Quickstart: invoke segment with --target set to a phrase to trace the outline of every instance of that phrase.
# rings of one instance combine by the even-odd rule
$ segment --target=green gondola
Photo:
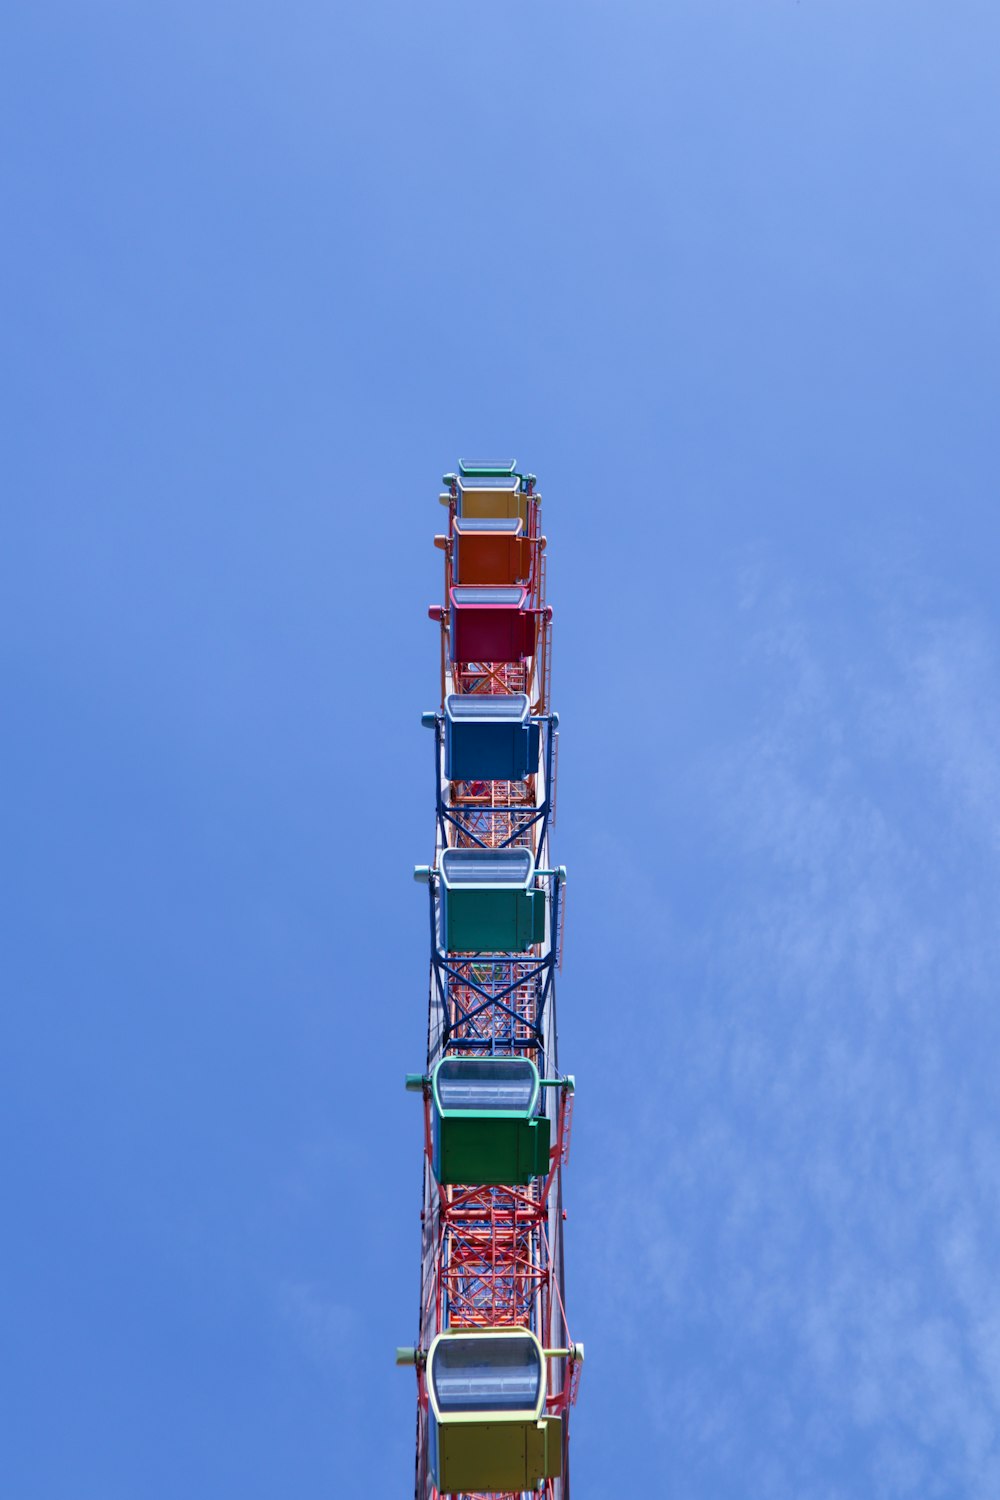
[[[432,1157],[435,1176],[442,1185],[492,1186],[524,1186],[550,1169],[551,1119],[536,1112],[543,1083],[573,1090],[573,1079],[541,1081],[533,1061],[512,1057],[449,1057],[438,1062],[428,1080],[417,1074],[407,1077],[407,1087],[416,1091],[429,1084],[432,1102]]]
[[[449,848],[441,853],[439,870],[442,888],[441,923],[442,948],[450,952],[522,952],[544,941],[546,892],[535,889],[534,857],[528,849],[514,847],[497,849]]]

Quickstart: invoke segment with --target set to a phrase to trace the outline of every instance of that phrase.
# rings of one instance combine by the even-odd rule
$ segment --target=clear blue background
[[[589,1353],[573,1441],[576,1500],[641,1493],[692,1500],[983,1497],[1000,1494],[1000,1130],[997,1113],[1000,826],[1000,615],[996,601],[1000,13],[994,0],[516,0],[506,3],[37,3],[8,6],[1,27],[3,383],[3,1426],[0,1490],[12,1500],[252,1500],[411,1493],[414,1383],[391,1356],[416,1330],[420,1124],[401,1079],[424,1060],[426,911],[409,869],[432,850],[430,746],[418,714],[436,701],[437,639],[423,611],[440,593],[438,477],[462,455],[508,451],[538,474],[545,502],[563,743],[556,855],[571,869],[560,1059],[580,1080],[567,1224],[570,1322]]]

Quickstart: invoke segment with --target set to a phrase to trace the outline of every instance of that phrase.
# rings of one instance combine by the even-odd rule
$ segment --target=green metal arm
[[[423,1366],[426,1361],[426,1355],[424,1351],[412,1346],[396,1346],[395,1362],[397,1366],[405,1366],[410,1365]]]
[[[581,1365],[584,1361],[584,1346],[581,1342],[572,1344],[567,1348],[542,1349],[545,1357],[567,1357]]]

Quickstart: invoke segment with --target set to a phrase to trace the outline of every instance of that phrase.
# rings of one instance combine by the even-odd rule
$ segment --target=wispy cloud
[[[278,1308],[281,1321],[302,1351],[319,1364],[333,1366],[344,1360],[352,1339],[358,1332],[358,1314],[352,1307],[331,1297],[323,1288],[309,1282],[287,1281],[280,1285],[278,1293]]]
[[[994,1077],[1000,1032],[995,995],[1000,965],[1000,659],[989,629],[972,618],[907,610],[905,597],[862,599],[835,627],[788,589],[761,587],[756,572],[741,583],[748,629],[742,670],[761,684],[757,713],[700,772],[716,883],[703,928],[689,937],[701,986],[664,1025],[662,1069],[608,1155],[615,1164],[587,1199],[608,1226],[598,1268],[631,1341],[673,1473],[744,1479],[741,1493],[806,1498],[855,1494],[862,1473],[866,1495],[995,1497],[1000,1491],[1000,1153]],[[661,1359],[647,1357],[649,1326],[658,1328]]]

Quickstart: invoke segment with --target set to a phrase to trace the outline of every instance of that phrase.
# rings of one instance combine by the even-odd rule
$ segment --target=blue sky
[[[994,1499],[1000,1487],[1000,1147],[996,1103],[1000,831],[1000,617],[996,603],[1000,14],[987,0],[688,0],[507,4],[43,3],[0,21],[4,297],[3,804],[5,1144],[3,1490],[16,1500],[112,1500],[410,1493],[414,1389],[391,1355],[415,1333],[421,1126],[401,1079],[424,1060],[426,911],[409,869],[432,849],[429,747],[418,713],[435,702],[438,476],[475,450],[512,453],[541,480],[556,612],[554,694],[564,727],[556,856],[570,868],[560,1056],[579,1084],[567,1197],[570,1322],[589,1354],[573,1435],[576,1498],[636,1493],[733,1500]]]

